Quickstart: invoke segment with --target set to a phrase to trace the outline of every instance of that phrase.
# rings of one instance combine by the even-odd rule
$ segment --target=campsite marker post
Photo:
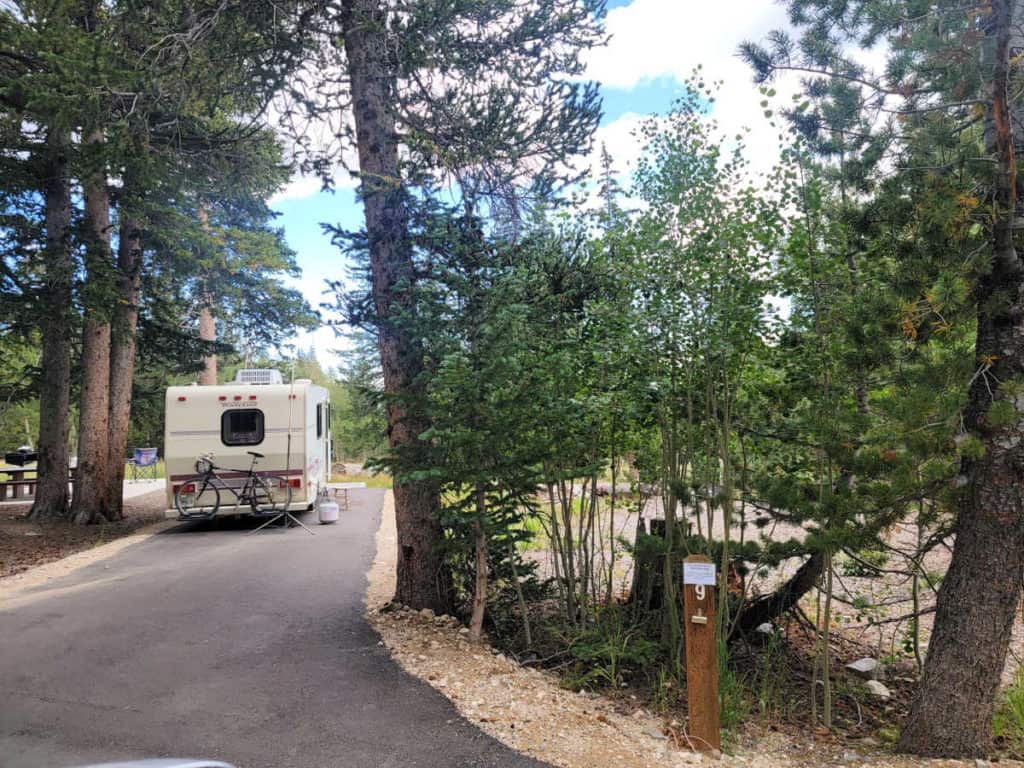
[[[684,562],[684,627],[688,710],[689,714],[689,735],[693,748],[702,751],[721,749],[720,728],[718,665],[715,611],[715,565],[704,555],[689,555]]]

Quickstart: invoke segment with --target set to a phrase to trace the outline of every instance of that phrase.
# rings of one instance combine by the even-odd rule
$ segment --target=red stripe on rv
[[[302,469],[293,469],[276,471],[274,470],[258,471],[253,474],[260,476],[300,476],[304,473]],[[216,476],[222,479],[240,478],[247,477],[249,473],[240,471],[234,472],[221,472],[217,471]],[[171,475],[170,480],[173,482],[192,479],[198,476],[194,473],[181,475]]]

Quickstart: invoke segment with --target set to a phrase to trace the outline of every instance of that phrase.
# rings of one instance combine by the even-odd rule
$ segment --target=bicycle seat
[[[257,458],[264,458],[264,455],[260,453],[251,451],[248,451],[247,453]]]

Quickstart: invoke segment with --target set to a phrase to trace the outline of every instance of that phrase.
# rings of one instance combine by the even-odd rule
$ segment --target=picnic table
[[[33,462],[23,466],[8,464],[0,464],[0,475],[7,475],[7,481],[0,480],[0,501],[30,499],[34,498],[37,481],[36,477],[26,478],[30,474],[35,474],[37,470],[37,464]],[[69,470],[69,484],[73,484],[75,472],[77,467],[77,460],[73,456]]]
[[[366,482],[336,482],[332,483],[328,483],[326,487],[337,503],[341,511],[348,511],[349,505],[348,491],[352,489],[357,489],[366,488]]]

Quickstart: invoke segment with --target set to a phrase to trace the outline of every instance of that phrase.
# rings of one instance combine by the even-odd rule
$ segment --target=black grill
[[[17,451],[5,454],[5,462],[11,465],[22,466],[36,461],[38,457],[38,452],[21,449]]]

